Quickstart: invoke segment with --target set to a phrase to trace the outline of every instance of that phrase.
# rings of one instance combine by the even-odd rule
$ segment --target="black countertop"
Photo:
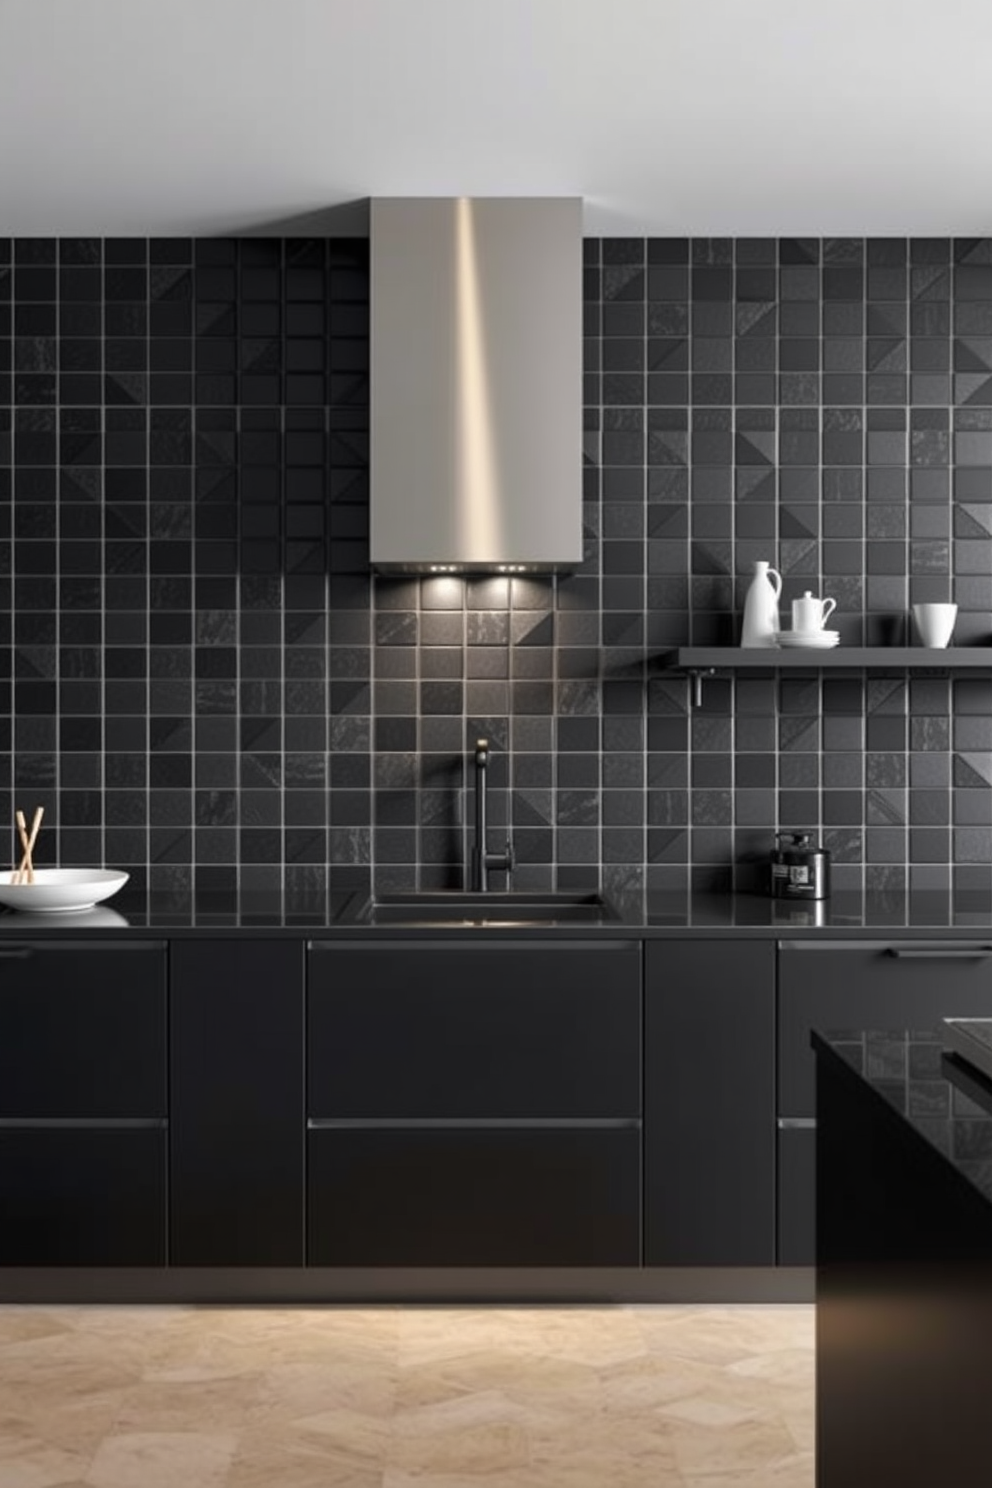
[[[362,919],[367,895],[331,892],[317,897],[298,898],[254,892],[226,895],[149,895],[125,890],[111,901],[79,914],[34,914],[0,911],[0,935],[3,939],[135,932],[166,936],[239,933],[397,938],[479,936],[667,938],[728,933],[743,938],[871,939],[937,936],[992,941],[992,896],[973,894],[954,897],[932,892],[909,894],[839,894],[820,902],[783,901],[756,894],[720,895],[628,892],[609,896],[618,916],[597,924],[539,924],[510,927],[371,925]]]
[[[842,1033],[812,1033],[812,1044],[820,1057],[838,1058],[858,1075],[930,1145],[942,1154],[953,1168],[992,1203],[992,1081],[952,1052],[945,1052],[942,1030],[866,1030]]]

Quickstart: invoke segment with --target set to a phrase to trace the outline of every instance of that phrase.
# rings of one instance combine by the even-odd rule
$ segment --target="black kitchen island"
[[[943,1048],[942,1030],[878,1030],[813,1036],[817,1069],[817,1488],[931,1488],[938,1484],[977,1488],[992,1480],[990,1429],[992,1398],[992,1082]]]

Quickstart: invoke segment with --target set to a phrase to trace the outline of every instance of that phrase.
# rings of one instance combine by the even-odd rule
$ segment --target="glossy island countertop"
[[[607,910],[601,915],[581,916],[563,912],[542,917],[501,914],[470,921],[463,915],[427,915],[418,924],[412,916],[377,916],[369,911],[369,894],[337,891],[301,896],[247,890],[229,893],[146,893],[129,887],[107,903],[79,913],[47,914],[6,910],[0,913],[0,936],[4,941],[74,935],[140,933],[147,935],[228,934],[365,937],[536,936],[651,938],[727,934],[743,938],[877,939],[933,935],[992,942],[992,896],[973,893],[955,896],[939,893],[839,893],[822,902],[779,901],[761,894],[606,892]]]
[[[992,1081],[957,1055],[945,1050],[942,1029],[927,1030],[889,1029],[813,1033],[812,1042],[820,1057],[838,1057],[890,1106],[964,1178],[992,1203]]]

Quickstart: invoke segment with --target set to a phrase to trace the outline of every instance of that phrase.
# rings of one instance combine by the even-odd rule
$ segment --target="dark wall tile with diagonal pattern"
[[[837,887],[992,889],[992,680],[900,676],[715,679],[692,712],[685,680],[658,673],[655,654],[680,643],[735,644],[752,563],[767,558],[784,574],[783,609],[807,589],[833,596],[846,642],[907,641],[912,603],[954,599],[959,644],[992,640],[992,239],[598,239],[585,242],[584,565],[567,579],[375,580],[368,571],[368,254],[360,239],[0,239],[0,625],[10,662],[0,669],[0,810],[45,804],[52,827],[42,858],[120,863],[153,888],[448,887],[461,882],[471,828],[469,754],[477,737],[491,739],[493,830],[514,833],[517,888],[761,888],[760,867],[778,827],[814,828],[833,852]]]

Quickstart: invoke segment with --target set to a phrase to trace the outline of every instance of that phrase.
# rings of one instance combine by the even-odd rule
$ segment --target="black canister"
[[[776,833],[777,842],[771,857],[771,893],[774,898],[796,900],[820,900],[830,896],[830,855],[828,851],[817,846],[811,832],[789,832]]]

